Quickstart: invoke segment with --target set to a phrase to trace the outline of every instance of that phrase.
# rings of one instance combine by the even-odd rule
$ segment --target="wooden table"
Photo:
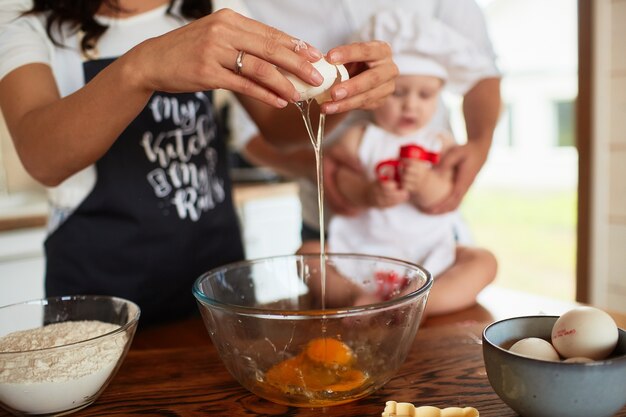
[[[275,404],[260,398],[241,387],[229,374],[220,361],[216,351],[211,345],[179,348],[144,350],[132,350],[115,379],[96,403],[80,412],[76,416],[101,416],[142,415],[159,416],[336,416],[347,417],[380,416],[386,401],[390,400],[411,402],[417,405],[432,405],[440,407],[459,406],[471,406],[477,408],[483,417],[512,417],[517,415],[497,397],[488,382],[482,359],[481,334],[485,323],[461,323],[420,329],[409,357],[395,377],[380,390],[365,398],[352,403],[321,409],[302,409]],[[626,416],[626,408],[617,415]]]
[[[135,338],[132,348],[115,378],[97,401],[85,409],[73,414],[77,417],[88,416],[123,416],[134,415],[157,416],[335,416],[348,417],[380,416],[386,401],[390,400],[411,402],[417,405],[431,405],[439,407],[470,406],[477,408],[482,417],[512,417],[517,415],[497,397],[488,382],[482,358],[481,333],[488,323],[505,315],[498,305],[509,305],[509,314],[516,315],[525,310],[530,314],[538,313],[534,298],[526,299],[520,294],[513,294],[520,304],[507,303],[503,298],[508,294],[497,291],[481,299],[481,304],[459,313],[428,319],[422,324],[408,358],[394,378],[374,394],[352,403],[321,409],[296,408],[275,404],[260,398],[241,387],[230,375],[220,360],[201,321],[197,318],[142,331]],[[544,302],[539,306],[548,314],[559,314],[572,303]],[[616,320],[622,328],[626,322],[626,315],[616,314]],[[626,417],[626,407],[617,416]]]
[[[147,415],[180,416],[320,416],[379,416],[387,400],[407,401],[422,405],[427,404],[438,406],[475,406],[483,416],[505,417],[515,415],[493,392],[486,378],[481,352],[480,336],[484,323],[475,323],[468,325],[453,325],[433,327],[419,330],[412,352],[398,374],[383,388],[370,396],[352,403],[321,409],[298,409],[272,403],[260,398],[241,387],[225,369],[212,346],[131,351],[115,379],[95,404],[76,415],[84,416]]]

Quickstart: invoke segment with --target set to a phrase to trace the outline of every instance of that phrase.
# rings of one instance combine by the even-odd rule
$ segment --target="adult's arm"
[[[315,151],[310,144],[286,149],[274,145],[264,139],[261,135],[257,133],[242,148],[242,152],[248,161],[255,165],[268,167],[282,176],[289,178],[304,178],[314,184],[317,184]],[[333,213],[347,215],[355,215],[359,210],[358,206],[344,196],[337,186],[337,176],[339,171],[352,171],[357,181],[362,179],[362,169],[359,163],[353,156],[344,154],[340,151],[336,152],[336,147],[331,146],[323,151],[323,173],[325,202],[329,205]]]
[[[154,91],[187,92],[224,88],[253,97],[268,107],[281,108],[299,97],[293,86],[276,68],[281,67],[312,84],[319,84],[319,74],[310,63],[322,55],[312,47],[298,53],[293,50],[292,37],[226,9],[212,14],[166,34],[141,43],[103,70],[90,82],[74,93],[61,98],[49,64],[31,63],[18,66],[0,80],[0,105],[22,163],[31,175],[45,185],[53,186],[98,160],[109,148],[119,135],[143,108]],[[234,74],[233,66],[240,50],[245,50],[249,71],[245,77]]]
[[[452,149],[446,153],[439,164],[435,169],[443,171],[452,170],[454,177],[454,184],[451,192],[446,199],[424,210],[432,214],[438,214],[453,210],[457,208],[485,162],[492,142],[493,133],[499,116],[501,104],[500,95],[500,78],[488,78],[480,81],[464,96],[463,107],[468,138],[466,143]]]
[[[260,134],[256,134],[248,141],[242,149],[242,153],[249,162],[255,165],[267,167],[279,174],[285,177],[292,178],[307,178],[312,181],[315,181],[315,153],[312,145],[285,150],[275,146],[264,139]]]
[[[463,112],[465,120],[467,135],[467,143],[455,149],[444,157],[438,168],[444,170],[452,168],[454,173],[454,186],[449,196],[438,204],[430,207],[427,211],[433,214],[443,213],[457,208],[485,162],[487,158],[501,106],[500,83],[500,74],[496,66],[495,60],[496,56],[489,36],[484,15],[481,9],[474,0],[441,0],[436,17],[473,44],[480,53],[491,60],[491,68],[485,71],[483,78],[476,83],[464,94],[463,103]]]

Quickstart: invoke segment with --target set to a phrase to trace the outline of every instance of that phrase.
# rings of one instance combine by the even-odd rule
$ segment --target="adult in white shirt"
[[[483,72],[483,77],[468,88],[463,97],[463,110],[467,133],[467,142],[448,154],[439,165],[442,170],[454,169],[456,173],[452,194],[428,211],[432,214],[439,214],[456,209],[486,160],[500,109],[500,74],[495,63],[495,55],[489,37],[482,11],[474,0],[319,0],[308,2],[285,0],[241,0],[251,17],[294,35],[313,45],[325,53],[336,46],[349,42],[355,33],[364,26],[368,19],[379,11],[391,7],[401,7],[439,21],[468,40],[492,62],[491,68]],[[263,141],[261,136],[251,134],[248,130],[243,141],[254,138],[244,146],[244,155],[254,163],[271,166],[284,175],[293,176],[306,179],[300,182],[303,223],[303,239],[314,238],[319,231],[316,192],[310,152],[304,149],[294,150],[287,153]],[[334,190],[332,176],[339,156],[333,159],[327,152],[325,171],[326,178],[325,193],[330,206],[324,210],[349,214],[355,210]],[[442,104],[432,123],[434,128],[449,128],[446,108]],[[344,130],[340,127],[327,137],[329,143]],[[356,161],[342,161],[357,167]]]

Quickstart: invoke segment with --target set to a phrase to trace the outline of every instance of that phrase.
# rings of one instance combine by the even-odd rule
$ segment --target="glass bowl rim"
[[[22,305],[37,305],[44,306],[54,303],[78,300],[91,300],[100,299],[113,300],[136,307],[136,312],[132,318],[128,320],[127,324],[122,325],[118,328],[97,336],[61,345],[37,349],[10,351],[0,351],[0,356],[50,351],[57,349],[63,349],[69,347],[73,347],[85,343],[89,343],[96,340],[119,334],[126,331],[133,326],[137,324],[141,314],[141,308],[135,303],[125,298],[105,295],[66,295],[62,296],[57,296],[34,299],[16,303],[0,306],[0,311]]]
[[[195,281],[192,288],[193,294],[197,301],[205,305],[242,315],[279,319],[288,319],[292,318],[311,319],[317,317],[331,318],[336,317],[345,317],[359,314],[365,311],[371,312],[397,306],[421,296],[431,288],[434,280],[432,274],[419,264],[395,258],[382,256],[350,253],[325,253],[326,257],[335,257],[348,259],[353,258],[363,258],[371,260],[380,260],[417,270],[425,275],[426,281],[421,287],[409,293],[393,299],[376,303],[359,306],[336,308],[300,310],[286,310],[243,306],[226,303],[207,297],[200,288],[200,283],[209,277],[227,269],[262,263],[277,259],[285,259],[320,258],[320,253],[315,254],[299,254],[271,256],[233,262],[212,269],[202,274]]]

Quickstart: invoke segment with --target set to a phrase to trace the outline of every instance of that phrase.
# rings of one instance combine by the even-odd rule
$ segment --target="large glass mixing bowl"
[[[431,275],[418,265],[394,259],[354,254],[326,254],[324,263],[326,280],[322,279],[320,255],[290,255],[233,263],[210,271],[198,278],[192,289],[213,342],[229,372],[247,389],[259,396],[278,403],[294,406],[319,407],[349,402],[370,394],[390,380],[403,363],[416,335],[433,280]]]

